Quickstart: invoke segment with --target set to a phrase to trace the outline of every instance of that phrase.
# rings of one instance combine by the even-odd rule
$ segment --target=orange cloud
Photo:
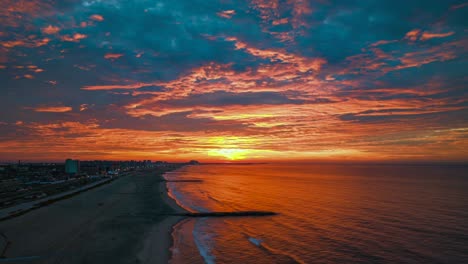
[[[251,0],[251,6],[259,13],[259,17],[263,20],[260,25],[264,32],[270,34],[281,41],[285,42],[294,41],[294,36],[305,34],[304,28],[309,26],[305,18],[313,12],[313,9],[311,5],[311,1],[303,0],[290,0],[286,1],[272,0]],[[276,32],[278,31],[271,28],[281,24],[285,24],[288,23],[292,26],[293,30],[286,32]],[[292,14],[290,18],[286,19],[283,17],[286,10]]]
[[[90,15],[90,19],[98,22],[104,21],[104,20],[103,16],[97,14],[95,14],[91,16]]]
[[[86,90],[106,90],[125,89],[138,89],[140,88],[155,85],[151,83],[134,83],[136,84],[118,85],[101,85],[89,86],[85,86],[81,89]]]
[[[464,127],[443,128],[427,127],[427,120],[417,119],[410,123],[398,119],[391,124],[384,122],[368,124],[363,123],[358,126],[350,122],[341,121],[332,115],[335,110],[346,112],[346,107],[338,105],[322,109],[299,105],[297,106],[267,106],[266,108],[255,106],[244,109],[240,107],[232,107],[225,109],[225,113],[213,112],[217,120],[232,120],[227,122],[234,122],[240,118],[253,125],[250,131],[209,131],[176,133],[169,131],[150,131],[114,128],[114,129],[103,128],[94,121],[85,123],[73,122],[47,123],[48,124],[19,122],[16,126],[34,131],[34,138],[23,140],[5,140],[0,142],[2,149],[9,150],[2,154],[12,157],[33,157],[37,159],[61,159],[67,155],[73,155],[83,159],[145,159],[149,157],[156,159],[182,160],[195,157],[204,161],[211,160],[221,160],[237,158],[254,160],[323,158],[328,159],[346,158],[353,159],[416,159],[420,158],[436,160],[465,157],[464,150],[468,145],[468,141],[463,138],[468,128]],[[355,107],[361,105],[364,110],[363,102],[354,102]],[[57,138],[66,138],[68,139],[56,144]],[[48,149],[46,156],[42,156],[44,146]],[[330,111],[330,115],[323,115],[324,110]],[[379,108],[379,103],[375,101],[375,107]]]
[[[303,17],[312,13],[312,9],[310,5],[310,1],[306,0],[292,0],[293,8],[293,13],[292,11],[293,16],[292,20],[292,24],[294,28],[298,28],[300,26],[307,26],[306,20],[305,22],[303,18]]]
[[[123,56],[124,56],[124,54],[112,53],[108,53],[104,55],[104,58],[107,59],[112,59],[110,60],[118,59]]]
[[[159,100],[183,97],[190,93],[195,94],[221,90],[238,93],[240,92],[257,91],[297,90],[301,91],[308,85],[308,92],[314,87],[324,84],[315,77],[326,62],[323,58],[307,58],[278,49],[259,49],[240,41],[235,38],[227,38],[228,41],[232,41],[237,49],[240,49],[254,56],[270,60],[272,63],[261,64],[256,70],[248,69],[244,72],[237,72],[232,69],[230,64],[225,64],[209,63],[198,68],[193,69],[185,74],[181,75],[178,79],[166,82],[159,81],[144,83],[139,82],[107,85],[98,85],[82,87],[86,90],[138,89],[143,87],[154,86],[161,86],[171,91],[171,93],[164,94],[160,94]],[[284,82],[292,82],[288,85],[284,85],[282,88],[268,86],[268,84],[259,82],[262,79],[269,79]],[[300,78],[301,86],[296,82]]]
[[[55,34],[59,32],[60,30],[60,28],[55,26],[49,25],[48,26],[41,29],[41,31],[45,34]]]
[[[439,62],[446,61],[457,58],[459,56],[457,53],[458,50],[465,50],[465,53],[467,48],[468,40],[462,41],[448,42],[441,45],[433,47],[429,49],[419,51],[411,52],[405,54],[399,59],[402,65],[398,66],[393,69],[400,69],[413,67],[417,67],[434,62]]]
[[[53,113],[62,113],[69,112],[73,110],[74,109],[68,106],[39,106],[41,107],[29,108],[36,112]]]
[[[5,41],[0,43],[0,45],[1,45],[6,48],[14,48],[18,46],[21,47],[26,47],[30,48],[39,47],[46,45],[50,42],[50,39],[48,38],[45,38],[41,39],[29,39],[19,40]]]
[[[451,36],[456,33],[452,31],[451,32],[443,33],[433,33],[426,31],[422,32],[424,31],[417,29],[415,29],[409,32],[405,35],[405,39],[407,39],[414,42],[420,40],[420,41],[424,41],[435,38],[443,38]]]
[[[298,70],[302,71],[306,71],[310,70],[319,71],[324,64],[326,64],[326,60],[319,58],[308,58],[289,53],[283,50],[267,49],[260,49],[252,46],[233,37],[226,38],[229,41],[234,41],[236,49],[240,50],[244,50],[254,56],[262,58],[269,59],[273,62],[280,62],[289,63],[297,67]]]
[[[407,33],[406,32],[405,39],[407,39],[411,41],[417,41],[420,36],[422,32],[422,31],[418,29],[413,29],[415,30],[412,30]]]
[[[74,155],[83,159],[146,159],[152,157],[159,159],[185,159],[195,157],[202,160],[249,159],[313,159],[317,158],[382,159],[439,159],[460,158],[468,143],[464,136],[468,128],[460,127],[439,127],[431,123],[430,118],[425,115],[463,109],[462,105],[440,99],[427,100],[427,96],[441,92],[439,86],[432,84],[408,88],[394,87],[366,90],[354,89],[345,99],[334,90],[322,85],[310,98],[323,97],[331,98],[333,102],[275,105],[249,105],[177,106],[159,99],[172,97],[172,91],[158,93],[155,98],[136,101],[124,109],[128,115],[137,120],[153,116],[162,117],[176,113],[187,112],[189,120],[211,120],[210,123],[222,122],[227,125],[241,124],[247,128],[212,131],[208,128],[202,131],[185,131],[181,133],[174,132],[169,121],[157,131],[136,130],[132,128],[103,128],[108,120],[94,121],[87,123],[71,122],[42,124],[38,123],[22,123],[17,125],[32,130],[36,138],[40,137],[41,141],[33,139],[27,142],[14,140],[0,142],[0,147],[11,150],[8,155],[25,157],[29,153],[40,160],[41,147],[49,145],[47,159],[70,154],[71,149],[75,150]],[[223,74],[233,81],[240,81],[250,75],[237,76],[236,72],[230,73],[229,67],[213,63],[194,69],[174,83],[165,83],[173,89],[182,86],[190,90],[198,85],[196,92],[215,90],[209,83]],[[355,118],[392,117],[392,122],[384,121],[362,122],[357,125],[352,119],[348,121],[338,117],[348,115]],[[383,94],[393,99],[381,100],[366,100],[358,98],[371,98]],[[79,110],[84,114],[93,107],[83,104]],[[58,137],[68,137],[62,144],[52,144]],[[125,88],[142,87],[156,83],[139,83]],[[410,99],[401,95],[415,95]],[[256,87],[252,86],[251,90],[255,91]]]
[[[424,41],[427,40],[435,38],[443,38],[451,36],[456,33],[452,31],[451,32],[443,33],[432,33],[425,31],[421,36],[420,40]]]
[[[33,108],[34,111],[39,112],[60,113],[69,112],[73,110],[72,107],[64,106],[43,106],[41,107]]]
[[[382,45],[384,45],[397,42],[399,40],[381,40],[379,41],[378,41],[374,43],[373,43],[369,46],[373,47],[376,47]]]
[[[79,108],[80,112],[83,111],[87,110],[89,106],[88,104],[81,104],[80,106],[80,110]]]
[[[75,34],[71,36],[69,35],[62,36],[61,38],[63,41],[72,42],[78,42],[83,39],[87,38],[87,35],[78,33],[75,33]]]
[[[376,47],[375,43],[371,44],[368,49],[364,49],[365,52],[357,55],[351,56],[346,59],[351,64],[337,72],[333,75],[359,74],[366,73],[371,73],[375,75],[382,75],[389,72],[407,68],[420,67],[420,66],[435,62],[441,62],[451,60],[461,56],[462,52],[467,50],[468,40],[462,40],[458,41],[446,42],[437,46],[420,48],[414,51],[403,53],[399,53],[395,51],[387,53]],[[422,33],[418,33],[416,39],[423,35]]]
[[[218,16],[228,19],[232,18],[232,16],[236,14],[235,10],[224,10],[226,11],[218,12],[217,14]]]
[[[15,40],[13,41],[5,41],[1,43],[2,46],[6,48],[13,48],[17,46],[24,46],[27,44],[23,41],[19,40]]]
[[[289,22],[288,18],[281,18],[283,19],[275,20],[271,23],[274,25],[278,25],[287,24]]]
[[[0,25],[7,27],[19,27],[28,24],[32,23],[33,19],[44,14],[53,13],[53,5],[52,1],[48,0],[39,1],[31,0],[1,0],[0,17]]]
[[[265,43],[252,43],[236,37],[225,38],[245,60],[244,68],[235,63],[205,62],[183,72],[167,82],[166,78],[139,82],[142,78],[148,80],[154,70],[147,61],[154,53],[140,59],[141,67],[137,69],[132,65],[120,65],[130,72],[120,79],[104,68],[101,77],[104,82],[82,87],[83,90],[100,90],[129,95],[111,105],[92,105],[90,101],[79,102],[74,110],[69,106],[41,106],[29,109],[36,112],[55,113],[71,113],[60,115],[75,120],[71,122],[50,119],[44,123],[23,121],[0,122],[0,126],[12,125],[23,137],[3,135],[0,144],[4,156],[25,158],[29,157],[53,159],[71,155],[84,159],[145,159],[152,158],[185,160],[189,158],[214,159],[288,159],[328,157],[337,158],[380,158],[384,159],[428,157],[434,159],[456,157],[467,158],[468,140],[466,136],[468,129],[461,122],[449,123],[451,118],[444,120],[444,113],[466,110],[466,97],[443,99],[444,95],[454,93],[435,77],[430,80],[419,80],[418,87],[389,87],[372,89],[372,85],[384,87],[382,75],[386,72],[454,59],[466,53],[467,41],[443,43],[436,46],[418,41],[448,37],[456,33],[414,29],[398,40],[381,40],[369,45],[359,54],[349,57],[341,66],[318,57],[308,57],[294,49],[302,45],[283,45],[295,43],[275,43],[284,48],[266,48]],[[304,18],[313,12],[313,1],[299,0],[253,0],[251,6],[263,21],[260,26],[264,32],[284,42],[292,41],[305,29]],[[21,49],[9,50],[18,47],[39,47],[49,43],[49,38],[42,39],[29,33],[37,34],[39,29],[29,22],[45,11],[34,2],[49,3],[53,1],[15,1],[23,5],[4,0],[13,16],[0,9],[0,21],[7,20],[3,25],[24,24],[26,36],[1,34],[11,41],[1,42],[0,52],[23,53]],[[52,69],[42,57],[27,63],[23,60],[5,59],[2,55],[0,59],[17,78],[32,78],[44,68],[52,75]],[[49,47],[57,49],[52,53],[45,53],[44,47],[26,55],[55,54],[64,56],[73,52],[59,44]],[[72,21],[73,27],[94,25],[105,19],[97,13],[84,22]],[[87,35],[78,33],[62,36],[63,41],[78,42]],[[91,72],[100,65],[88,65],[81,60],[74,67]],[[263,92],[261,100],[238,99],[241,94],[253,94]],[[43,34],[58,34],[61,28],[50,25],[42,29]],[[236,15],[234,10],[218,12],[218,16],[229,19]],[[104,59],[115,60],[121,58],[125,54],[109,53],[104,55]],[[57,85],[57,81],[37,78],[38,85]],[[285,32],[276,32],[274,26],[285,24],[292,29]],[[144,49],[140,47],[131,54],[139,59]],[[405,48],[391,49],[390,43],[405,44]],[[270,94],[279,95],[280,99],[264,100]],[[211,97],[224,92],[229,94],[229,98]],[[220,41],[220,36],[206,36],[213,41]],[[61,86],[67,86],[67,80],[60,78]],[[163,89],[139,89],[153,86]],[[208,94],[202,101],[195,99]],[[28,84],[32,81],[17,80]],[[76,120],[90,120],[82,123]],[[39,66],[30,65],[33,61]],[[284,18],[286,13],[292,17]]]
[[[253,7],[259,11],[261,17],[265,23],[269,23],[274,24],[281,20],[280,15],[283,8],[292,9],[292,16],[291,21],[294,28],[305,24],[301,21],[303,16],[312,13],[312,9],[310,6],[309,1],[301,0],[289,0],[284,3],[280,4],[280,0],[252,0],[251,2]]]

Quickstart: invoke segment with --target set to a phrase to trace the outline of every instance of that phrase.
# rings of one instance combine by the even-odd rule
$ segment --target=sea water
[[[165,176],[168,180],[201,180],[201,182],[168,182],[168,188],[171,195],[186,209],[194,212],[259,210],[278,212],[276,216],[252,217],[201,218],[187,219],[174,226],[171,263],[468,263],[468,168],[461,166],[396,165],[276,164],[225,165],[208,165],[188,166]]]

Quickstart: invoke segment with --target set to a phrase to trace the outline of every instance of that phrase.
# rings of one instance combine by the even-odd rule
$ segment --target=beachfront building
[[[79,173],[80,167],[80,161],[78,160],[67,159],[65,162],[65,172],[68,174],[74,175],[78,173]]]

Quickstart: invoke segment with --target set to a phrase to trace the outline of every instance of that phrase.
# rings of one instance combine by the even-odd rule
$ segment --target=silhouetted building
[[[78,160],[67,159],[65,162],[65,171],[67,174],[71,174],[74,175],[78,173],[79,173],[80,169],[80,161]]]

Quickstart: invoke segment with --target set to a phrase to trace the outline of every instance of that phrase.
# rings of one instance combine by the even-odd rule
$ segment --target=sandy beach
[[[136,172],[132,175],[123,177],[108,184],[17,217],[0,222],[0,250],[4,251],[0,263],[157,263],[167,263],[170,257],[171,238],[172,226],[182,218],[166,214],[185,212],[167,194],[166,186],[162,176],[163,171],[149,170]]]

